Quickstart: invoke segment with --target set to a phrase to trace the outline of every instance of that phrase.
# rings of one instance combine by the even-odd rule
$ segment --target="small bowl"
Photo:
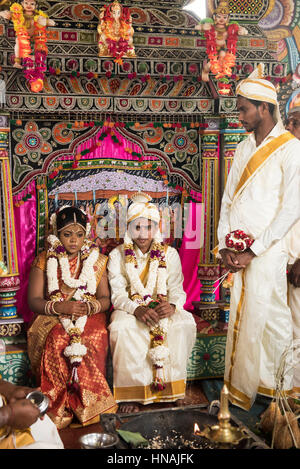
[[[80,437],[79,442],[80,440],[80,445],[82,449],[106,449],[111,447],[115,445],[118,441],[118,436],[116,435],[105,433],[89,433],[91,434],[86,434]]]
[[[39,391],[31,391],[25,398],[30,400],[39,408],[40,412],[40,416],[46,415],[45,414],[49,405],[49,398]]]

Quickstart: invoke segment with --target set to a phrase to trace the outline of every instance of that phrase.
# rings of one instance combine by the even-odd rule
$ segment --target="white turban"
[[[276,123],[278,122],[282,124],[282,121],[280,113],[279,104],[277,99],[277,95],[275,87],[270,81],[263,79],[264,73],[264,64],[260,63],[256,69],[245,79],[238,83],[236,90],[236,94],[245,97],[246,99],[259,101],[271,103],[275,105],[274,113],[273,116]]]
[[[150,202],[153,199],[148,194],[140,192],[142,193],[136,193],[132,195],[131,199],[133,202],[129,207],[127,213],[127,222],[128,224],[138,218],[145,218],[153,221],[159,224],[160,220],[160,214],[158,209],[156,205]],[[154,239],[160,242],[162,241],[160,230],[158,229]],[[124,242],[127,243],[129,242],[131,238],[128,230],[125,235]]]
[[[150,202],[152,199],[148,194],[144,193],[135,193],[130,199],[134,201],[129,207],[127,213],[127,224],[134,220],[141,217],[159,223],[160,219],[160,214],[158,209],[156,205]]]

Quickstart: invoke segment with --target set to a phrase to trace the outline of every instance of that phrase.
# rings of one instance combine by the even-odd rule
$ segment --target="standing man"
[[[219,252],[226,268],[234,273],[234,282],[231,293],[230,315],[226,348],[224,380],[229,389],[231,402],[249,411],[254,402],[257,392],[267,396],[273,396],[275,391],[275,377],[282,353],[292,343],[292,317],[287,302],[286,268],[288,256],[285,247],[284,237],[300,217],[300,142],[289,132],[285,130],[281,120],[275,87],[268,81],[263,79],[263,63],[254,72],[237,86],[237,106],[240,120],[247,132],[252,132],[250,136],[238,145],[223,196],[218,230]],[[226,235],[235,230],[242,230],[255,241],[245,252],[236,253],[228,249],[225,241]],[[287,391],[292,390],[292,376],[285,376],[283,388]]]
[[[298,221],[289,232],[286,237],[289,255],[289,269],[288,279],[289,283],[288,288],[288,301],[291,309],[293,321],[293,339],[300,343],[300,221]],[[286,123],[286,129],[290,131],[299,141],[300,139],[300,105],[291,109],[289,112]],[[294,390],[296,393],[300,393],[300,366],[295,366],[294,371]]]

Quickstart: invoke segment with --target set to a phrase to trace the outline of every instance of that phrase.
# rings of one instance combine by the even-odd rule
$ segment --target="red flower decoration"
[[[249,248],[253,243],[255,239],[253,239],[241,230],[236,230],[227,234],[225,238],[225,243],[227,247],[228,248],[237,252],[242,252]]]

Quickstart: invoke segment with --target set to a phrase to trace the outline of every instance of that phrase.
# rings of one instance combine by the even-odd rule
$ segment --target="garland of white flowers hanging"
[[[157,295],[167,298],[167,278],[166,269],[165,252],[163,243],[158,240],[153,241],[150,251],[150,262],[148,279],[145,288],[142,283],[137,270],[137,261],[132,239],[126,232],[124,242],[125,266],[130,282],[132,300],[142,305],[154,308],[159,303],[152,298],[155,287],[157,287]],[[155,375],[151,384],[152,391],[162,391],[165,387],[165,383],[163,370],[164,364],[169,356],[169,350],[166,345],[166,341],[168,326],[168,317],[160,320],[157,325],[150,327],[150,334],[152,337],[150,344],[149,357],[153,365],[155,371]]]
[[[96,294],[96,278],[93,267],[98,258],[99,254],[97,247],[94,243],[86,239],[85,240],[78,256],[78,267],[82,258],[83,266],[78,279],[73,278],[71,275],[68,256],[65,248],[57,236],[53,235],[49,235],[47,239],[49,243],[49,247],[47,253],[47,272],[48,292],[51,301],[63,301],[62,295],[59,289],[58,270],[60,266],[63,283],[69,287],[76,290],[73,295],[72,299],[79,301],[89,302],[91,296]],[[81,342],[81,338],[87,319],[87,315],[79,317],[75,322],[68,318],[60,318],[61,323],[70,338],[70,344],[64,349],[64,354],[70,361],[72,368],[71,377],[68,386],[69,390],[76,391],[78,388],[78,379],[77,368],[79,367],[83,357],[87,353],[87,349]],[[56,217],[53,217],[51,221],[55,230]]]

